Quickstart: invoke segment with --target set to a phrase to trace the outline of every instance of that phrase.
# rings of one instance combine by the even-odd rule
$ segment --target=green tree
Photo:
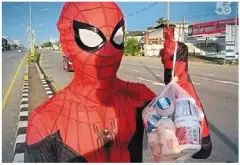
[[[14,44],[12,45],[13,49],[17,49],[18,47],[18,45]]]
[[[158,24],[167,24],[168,22],[168,20],[163,17],[161,17],[155,22]]]
[[[166,25],[169,21],[163,17],[161,17],[156,20],[157,25],[164,24]],[[154,27],[155,26],[150,26],[146,29],[148,30],[152,30]]]
[[[47,47],[52,47],[52,43],[49,41],[50,42],[46,42],[41,45],[42,48]]]
[[[125,53],[126,55],[130,55],[135,56],[140,50],[139,48],[137,39],[130,37],[132,38],[127,38],[125,48]]]

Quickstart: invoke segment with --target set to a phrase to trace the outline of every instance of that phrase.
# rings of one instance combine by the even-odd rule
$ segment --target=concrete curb
[[[27,64],[24,78],[24,82],[23,84],[20,108],[20,111],[18,119],[18,123],[17,127],[16,138],[14,147],[13,151],[14,157],[13,163],[22,163],[24,162],[24,158],[26,135],[26,131],[28,123],[28,92],[29,88],[28,73],[28,66]]]
[[[44,73],[43,75],[42,72],[41,72],[39,67],[37,63],[35,63],[37,69],[41,80],[45,90],[48,96],[48,98],[51,98],[53,95],[53,93],[48,84],[44,77]]]

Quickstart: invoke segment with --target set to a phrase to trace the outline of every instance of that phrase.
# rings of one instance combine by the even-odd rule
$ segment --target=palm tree
[[[167,24],[168,22],[168,20],[163,17],[161,17],[155,22],[158,24]]]

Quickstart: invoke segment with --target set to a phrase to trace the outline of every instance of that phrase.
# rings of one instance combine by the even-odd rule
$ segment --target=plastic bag
[[[147,133],[148,141],[153,157],[156,162],[175,162],[184,161],[189,158],[196,153],[201,149],[201,127],[200,123],[201,119],[199,112],[194,99],[180,86],[174,81],[172,81],[164,88],[163,92],[156,96],[145,108],[142,113],[142,117],[144,122],[144,126]]]

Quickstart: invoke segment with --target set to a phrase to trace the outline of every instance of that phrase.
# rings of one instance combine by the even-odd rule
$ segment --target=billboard
[[[189,25],[188,30],[188,36],[196,36],[213,35],[225,35],[226,27],[226,25],[234,25],[237,19],[237,25],[238,23],[238,18],[230,18],[231,19],[226,19],[222,20],[214,21],[207,22],[194,24],[193,25]]]

